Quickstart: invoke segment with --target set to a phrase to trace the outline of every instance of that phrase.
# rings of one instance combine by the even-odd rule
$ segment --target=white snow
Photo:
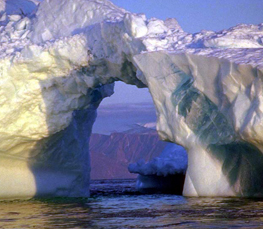
[[[153,122],[149,123],[141,124],[143,127],[152,129],[156,129],[156,122]]]
[[[205,31],[195,34],[188,34],[182,30],[174,18],[163,21],[156,19],[147,19],[144,15],[131,13],[117,7],[107,0],[44,0],[38,7],[32,2],[25,0],[0,0],[0,133],[0,149],[1,155],[0,172],[12,177],[12,183],[6,178],[0,180],[1,190],[0,197],[9,198],[38,195],[88,196],[89,170],[88,138],[96,115],[96,109],[102,99],[112,94],[113,82],[118,80],[141,87],[148,87],[156,107],[157,115],[157,130],[163,139],[180,144],[187,149],[189,161],[184,190],[184,195],[199,196],[263,196],[262,167],[262,139],[263,98],[262,94],[263,56],[263,25],[241,25],[219,32]],[[18,194],[21,185],[25,187],[22,193]],[[26,174],[24,180],[18,174]]]

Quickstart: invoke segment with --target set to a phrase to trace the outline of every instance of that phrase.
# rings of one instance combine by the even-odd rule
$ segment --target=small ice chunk
[[[147,27],[145,23],[145,17],[131,14],[129,13],[130,14],[125,14],[124,21],[125,26],[126,28],[130,33],[133,37],[137,38],[142,37],[146,35],[148,31]]]
[[[15,26],[15,29],[20,31],[21,30],[25,30],[30,23],[30,20],[28,18],[24,18],[18,22],[17,23]]]
[[[164,33],[168,31],[168,29],[165,25],[163,21],[159,20],[154,18],[150,20],[147,26],[148,28],[148,34],[160,34]]]
[[[19,21],[21,18],[21,16],[19,15],[9,15],[9,20],[14,21]]]
[[[181,27],[175,18],[169,18],[165,20],[164,23],[164,24],[168,29],[178,31],[183,31]]]

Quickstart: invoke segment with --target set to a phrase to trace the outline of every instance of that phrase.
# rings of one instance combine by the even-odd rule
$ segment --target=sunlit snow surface
[[[89,163],[88,140],[96,114],[96,109],[103,98],[113,93],[113,82],[118,80],[141,87],[148,87],[153,99],[157,113],[157,129],[162,139],[180,144],[187,149],[189,162],[183,194],[193,196],[262,196],[263,185],[262,126],[263,110],[262,83],[263,51],[262,47],[263,25],[240,25],[221,32],[202,31],[197,34],[188,34],[182,30],[174,18],[163,21],[154,18],[148,19],[143,14],[133,14],[117,7],[107,0],[48,0],[41,2],[39,6],[32,7],[32,2],[20,0],[16,6],[10,1],[0,0],[0,23],[0,79],[0,145],[1,159],[0,164],[1,184],[0,196],[4,198],[27,197],[38,195],[73,196],[88,196],[89,176]]]

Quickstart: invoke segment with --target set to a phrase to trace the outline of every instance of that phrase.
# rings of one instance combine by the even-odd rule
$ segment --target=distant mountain
[[[160,140],[156,130],[148,128],[143,127],[138,125],[137,127],[127,131],[123,132],[116,132],[109,135],[97,134],[92,134],[90,141],[91,167],[91,179],[113,179],[133,178],[137,177],[137,175],[129,173],[128,169],[128,165],[142,159],[148,161],[160,155],[160,154],[164,149],[167,143]]]

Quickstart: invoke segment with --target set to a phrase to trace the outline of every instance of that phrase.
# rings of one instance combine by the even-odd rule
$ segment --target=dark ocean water
[[[0,202],[0,228],[170,228],[263,228],[263,200],[259,199],[229,198],[185,198],[181,196],[156,194],[152,195],[140,195],[134,188],[135,180],[103,180],[101,181],[94,181],[91,186],[91,198],[63,198],[41,199],[35,199],[24,201],[6,201]]]

